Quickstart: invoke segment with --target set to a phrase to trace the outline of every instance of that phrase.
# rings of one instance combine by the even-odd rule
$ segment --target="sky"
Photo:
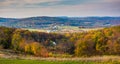
[[[120,0],[0,0],[0,17],[18,18],[30,17],[37,16],[67,16],[72,17],[76,16],[77,17],[94,16],[120,16]]]

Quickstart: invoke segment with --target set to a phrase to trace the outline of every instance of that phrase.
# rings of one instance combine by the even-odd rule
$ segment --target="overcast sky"
[[[0,0],[0,17],[7,17],[14,18],[12,17],[21,18],[25,17],[40,16],[82,16],[80,17],[87,16],[120,16],[120,0]]]

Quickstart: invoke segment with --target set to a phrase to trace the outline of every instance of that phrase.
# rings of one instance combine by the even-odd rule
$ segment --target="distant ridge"
[[[41,16],[37,16],[35,17],[21,18],[4,18],[0,17],[0,26],[14,27],[17,28],[46,28],[52,26],[50,25],[55,25],[70,26],[78,26],[93,27],[107,27],[116,25],[120,25],[120,17],[69,17],[65,16],[57,17]]]

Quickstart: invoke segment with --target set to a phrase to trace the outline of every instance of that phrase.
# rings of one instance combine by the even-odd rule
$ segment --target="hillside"
[[[39,29],[43,29],[55,26],[75,26],[79,27],[80,26],[87,27],[91,28],[89,27],[105,27],[117,25],[120,25],[120,17],[50,17],[43,16],[39,17],[36,17],[22,18],[17,19],[19,18],[0,18],[0,26],[4,26],[18,28],[30,28]]]
[[[37,56],[46,57],[73,57],[78,56],[76,57],[84,56],[88,56],[105,55],[120,55],[120,26],[113,26],[115,27],[111,27],[98,30],[94,30],[82,33],[66,33],[62,34],[58,33],[53,33],[35,32],[31,32],[27,30],[18,29],[12,28],[0,27],[0,49],[10,49],[15,51],[18,52],[18,51],[22,53],[29,54]]]

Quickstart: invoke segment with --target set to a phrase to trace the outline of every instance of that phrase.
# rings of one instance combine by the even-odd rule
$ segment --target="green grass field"
[[[0,64],[120,64],[120,62],[114,61],[100,62],[96,61],[98,62],[88,61],[47,61],[43,60],[45,61],[37,60],[27,60],[13,59],[0,59]]]

